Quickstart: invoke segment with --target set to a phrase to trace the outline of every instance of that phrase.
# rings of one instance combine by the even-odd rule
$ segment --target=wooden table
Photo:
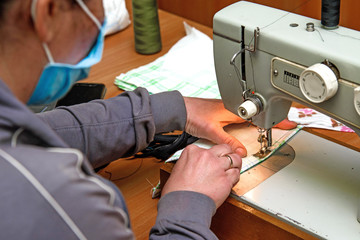
[[[180,39],[185,36],[183,20],[211,37],[213,29],[159,10],[162,43],[163,47],[161,52],[153,55],[141,55],[136,53],[134,49],[133,32],[132,26],[118,33],[106,38],[103,59],[100,63],[93,67],[88,78],[83,82],[100,82],[105,84],[107,88],[106,98],[112,97],[123,92],[114,85],[115,77],[132,69],[151,62],[164,54]],[[159,168],[166,169],[170,166],[153,159],[120,159],[99,172],[99,174],[113,181],[121,190],[127,202],[133,229],[137,239],[148,239],[148,232],[155,222],[157,199],[151,199],[150,189],[159,182]],[[212,227],[213,231],[222,239],[314,239],[314,238],[291,226],[262,212],[233,199],[229,198],[223,206],[219,208],[213,220]],[[360,139],[357,135],[349,133],[340,133],[323,130],[310,130],[317,134],[352,148],[360,152]]]

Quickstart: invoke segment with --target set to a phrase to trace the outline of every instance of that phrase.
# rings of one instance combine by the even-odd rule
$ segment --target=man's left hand
[[[237,139],[224,131],[223,127],[232,123],[240,123],[245,122],[245,120],[225,109],[222,101],[217,99],[208,99],[184,97],[187,113],[187,120],[185,128],[185,131],[191,135],[209,140],[217,144],[228,144],[232,149],[236,153],[243,157],[247,155],[246,147]],[[291,129],[296,128],[297,124],[286,119],[275,126],[281,129]]]

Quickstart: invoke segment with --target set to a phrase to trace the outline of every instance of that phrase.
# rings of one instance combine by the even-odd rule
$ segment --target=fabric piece
[[[260,144],[257,139],[258,139],[259,133],[256,127],[252,125],[248,126],[248,123],[243,123],[241,124],[232,124],[225,127],[225,131],[236,137],[239,141],[243,143],[246,148],[248,152],[248,156],[242,159],[242,166],[241,173],[242,173],[262,162],[269,157],[286,142],[301,129],[301,126],[291,130],[283,130],[275,128],[272,129],[273,144],[270,149],[272,152],[262,159],[253,155],[258,152],[260,148]],[[206,149],[210,148],[215,145],[209,141],[202,139],[193,144]],[[183,150],[180,150],[173,155],[167,162],[178,160]]]
[[[317,111],[310,108],[299,108],[291,107],[290,112],[289,110],[288,116],[289,120],[297,123],[302,126],[306,127],[319,128],[332,130],[344,132],[354,132],[352,129],[337,121]]]
[[[129,26],[131,22],[130,19],[128,11],[125,4],[125,0],[103,0],[103,5],[105,10],[105,14],[107,21],[105,33],[107,35],[109,35],[122,30]]]
[[[120,88],[124,90],[133,90],[139,86],[146,88],[152,94],[165,91],[178,90],[184,96],[206,98],[215,98],[220,99],[220,95],[217,83],[213,58],[213,42],[208,36],[194,28],[184,23],[187,35],[180,40],[170,49],[168,53],[152,62],[148,64],[132,70],[124,74],[119,75],[115,80],[115,84]]]

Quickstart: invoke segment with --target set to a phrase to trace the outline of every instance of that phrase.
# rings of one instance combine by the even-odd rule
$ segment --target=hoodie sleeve
[[[186,110],[183,98],[179,92],[175,91],[162,93],[151,95],[143,88],[139,88],[133,91],[125,92],[116,97],[106,100],[95,100],[90,102],[69,107],[60,107],[52,111],[46,112],[38,115],[45,122],[71,147],[79,149],[84,152],[94,167],[98,167],[103,165],[118,158],[132,155],[144,149],[153,139],[155,134],[165,132],[184,129],[186,121]]]
[[[155,226],[150,230],[150,240],[171,239],[198,239],[211,240],[218,239],[210,229],[211,219],[214,214],[216,209],[214,201],[205,195],[199,193],[188,191],[178,191],[174,192],[170,192],[161,198],[158,204],[158,213]]]

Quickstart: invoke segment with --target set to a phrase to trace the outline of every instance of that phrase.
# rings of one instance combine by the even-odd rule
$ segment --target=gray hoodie
[[[35,115],[24,105],[16,99],[6,85],[0,80],[0,212],[0,239],[134,239],[130,226],[129,219],[124,200],[118,188],[108,181],[95,174],[93,168],[98,167],[124,156],[129,156],[145,148],[157,133],[183,129],[186,121],[186,111],[181,95],[177,92],[168,92],[149,96],[146,90],[140,88],[132,92],[127,92],[108,100],[98,100],[88,103],[70,107],[63,107],[41,114]],[[159,201],[157,221],[150,233],[150,239],[217,239],[209,229],[211,218],[215,211],[215,204],[209,197],[193,192],[174,192],[166,195]]]

